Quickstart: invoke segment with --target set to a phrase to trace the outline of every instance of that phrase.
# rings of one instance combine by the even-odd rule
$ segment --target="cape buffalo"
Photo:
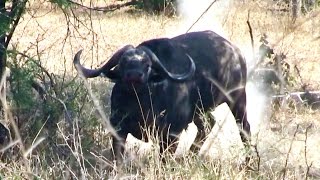
[[[246,113],[246,93],[245,88],[247,72],[245,60],[238,48],[222,37],[211,31],[202,31],[183,34],[173,38],[163,38],[148,40],[135,47],[131,45],[127,45],[116,52],[105,65],[97,69],[87,69],[80,64],[80,51],[74,56],[74,64],[79,72],[80,70],[85,78],[91,78],[102,75],[115,82],[111,96],[111,111],[110,120],[112,125],[116,130],[120,138],[113,137],[113,143],[116,159],[120,159],[124,150],[123,145],[129,132],[138,139],[142,139],[145,135],[144,127],[155,128],[160,138],[160,148],[162,152],[172,143],[176,140],[176,137],[193,119],[199,130],[198,137],[204,137],[204,125],[200,114],[209,110],[223,102],[227,102],[241,127],[241,139],[246,142],[250,134],[250,129]]]

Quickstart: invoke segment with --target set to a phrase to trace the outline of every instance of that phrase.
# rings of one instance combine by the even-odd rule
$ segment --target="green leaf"
[[[69,8],[71,4],[69,0],[50,0],[50,2],[57,4],[60,8],[64,9]]]
[[[9,31],[10,27],[10,19],[6,14],[0,13],[0,35],[2,35]]]

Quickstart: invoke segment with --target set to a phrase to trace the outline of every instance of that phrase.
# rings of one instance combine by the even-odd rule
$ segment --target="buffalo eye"
[[[143,59],[142,62],[144,71],[145,70],[146,70],[150,68],[151,66],[150,60],[148,59]]]
[[[148,70],[149,69],[151,65],[149,64],[144,64],[143,67],[144,70]]]

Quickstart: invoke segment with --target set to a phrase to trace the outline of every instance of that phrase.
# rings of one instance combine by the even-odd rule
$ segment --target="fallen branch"
[[[288,100],[289,98],[295,101],[296,103],[301,104],[305,104],[309,105],[312,109],[316,109],[320,108],[320,91],[305,91],[303,92],[294,92],[285,94],[277,95],[273,95],[272,98],[273,99],[280,102]]]

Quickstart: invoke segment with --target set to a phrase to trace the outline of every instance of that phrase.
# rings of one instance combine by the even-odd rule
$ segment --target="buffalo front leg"
[[[177,142],[178,138],[174,136],[168,135],[161,135],[163,136],[159,136],[160,140],[159,144],[160,148],[160,157],[162,162],[165,163],[169,162],[168,156],[166,156],[167,153],[174,154],[175,151],[177,147]]]
[[[114,157],[115,161],[116,159],[117,164],[121,163],[123,162],[125,146],[125,142],[127,135],[127,134],[125,135],[118,135],[118,137],[113,136],[112,141],[112,145]]]
[[[194,142],[191,147],[191,151],[197,153],[199,152],[205,140],[206,136],[204,124],[203,120],[199,117],[195,117],[194,119],[194,123],[196,126],[198,131],[196,137],[195,141]]]
[[[176,145],[178,139],[177,137],[168,135],[169,136],[162,135],[164,136],[160,136],[160,144],[159,142],[160,149],[160,153],[162,154],[166,152],[173,153],[174,153],[177,147],[177,143]]]

